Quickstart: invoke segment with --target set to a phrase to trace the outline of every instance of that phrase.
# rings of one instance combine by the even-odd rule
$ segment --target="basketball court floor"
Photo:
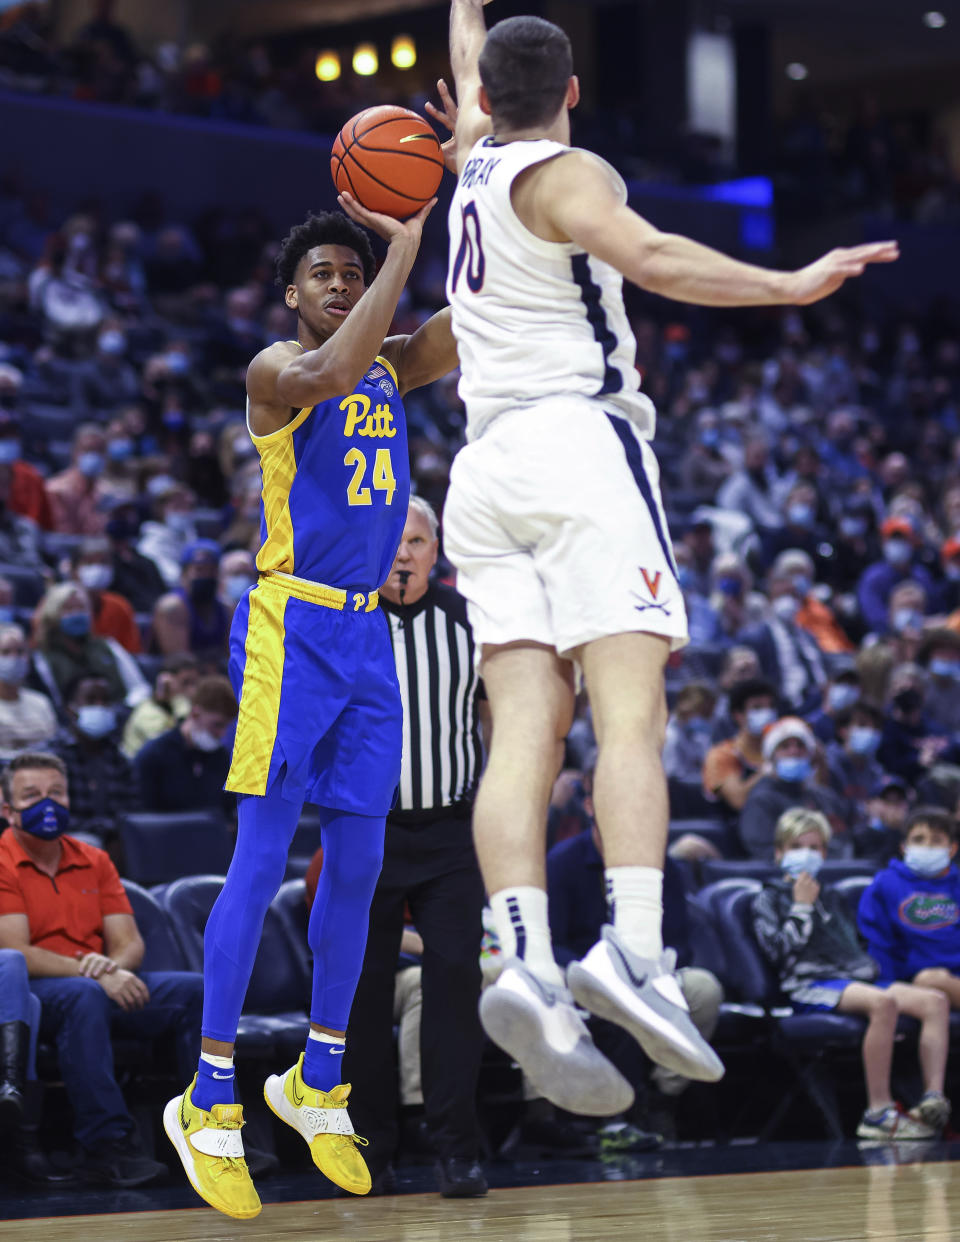
[[[176,1175],[166,1184],[135,1191],[108,1192],[92,1188],[49,1194],[0,1190],[0,1238],[14,1242],[314,1242],[337,1239],[362,1242],[595,1242],[615,1239],[662,1242],[955,1242],[960,1232],[960,1143],[859,1145],[845,1142],[684,1147],[607,1161],[499,1162],[487,1166],[492,1191],[484,1200],[443,1200],[434,1191],[430,1169],[402,1170],[399,1195],[381,1198],[323,1197],[329,1188],[320,1176],[307,1173],[274,1176],[261,1182],[264,1211],[254,1222],[235,1222],[202,1206]]]

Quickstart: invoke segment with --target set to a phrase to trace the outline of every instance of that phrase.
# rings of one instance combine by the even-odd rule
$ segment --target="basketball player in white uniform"
[[[714,1082],[724,1067],[693,1025],[661,940],[662,867],[668,818],[666,784],[660,758],[665,723],[664,666],[670,652],[688,641],[684,608],[659,493],[653,405],[639,390],[634,343],[622,302],[622,276],[666,297],[704,305],[807,304],[827,295],[868,264],[897,258],[893,242],[836,251],[795,273],[773,272],[743,264],[679,236],[662,234],[628,208],[622,179],[599,157],[570,147],[569,111],[579,100],[568,39],[559,28],[538,18],[513,18],[485,31],[481,0],[451,0],[451,56],[459,107],[454,133],[459,182],[451,208],[448,292],[460,357],[468,442],[454,463],[444,518],[445,546],[468,604],[493,717],[492,747],[475,808],[475,840],[507,966],[484,996],[480,1012],[488,1034],[517,1060],[541,1093],[567,1110],[609,1114],[630,1106],[633,1089],[593,1045],[572,1001],[632,1032],[653,1060],[689,1078]],[[599,745],[593,799],[602,841],[612,927],[564,980],[552,956],[547,918],[544,852],[547,805],[574,707],[575,668],[583,671]]]

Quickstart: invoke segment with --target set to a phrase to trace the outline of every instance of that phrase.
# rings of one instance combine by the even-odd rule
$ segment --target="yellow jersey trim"
[[[291,494],[297,471],[297,466],[292,437],[271,435],[266,443],[258,443],[263,483],[261,495],[266,526],[269,533],[256,557],[257,568],[262,571],[294,568],[294,531],[290,503]]]
[[[285,436],[292,435],[303,423],[315,407],[311,406],[302,408],[297,415],[282,427],[272,432],[262,435],[255,434],[248,425],[248,432],[252,441],[256,445],[268,444]]]
[[[395,385],[399,388],[399,382],[397,374],[393,366],[385,357],[379,355],[375,357],[375,361],[381,364],[389,373]]]
[[[265,571],[260,580],[261,585],[276,587],[289,596],[340,611],[371,612],[379,605],[379,592],[375,590],[371,592],[352,592],[303,579],[281,571]]]
[[[228,791],[261,796],[265,794],[277,735],[285,657],[285,612],[288,597],[280,592],[264,591],[259,583],[249,595],[249,612],[245,645],[245,663],[233,755],[225,786]]]

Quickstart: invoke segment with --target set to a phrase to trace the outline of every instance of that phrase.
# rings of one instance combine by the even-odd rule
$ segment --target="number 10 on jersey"
[[[364,484],[367,467],[367,459],[364,453],[357,448],[351,448],[344,457],[344,465],[354,471],[347,485],[348,505],[353,506],[366,506],[372,504],[371,488]],[[373,490],[385,493],[385,504],[391,505],[397,485],[392,466],[390,450],[386,448],[381,448],[376,451],[371,479]]]

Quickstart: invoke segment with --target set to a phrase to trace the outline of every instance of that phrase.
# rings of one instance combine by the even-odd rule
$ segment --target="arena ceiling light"
[[[353,55],[352,63],[353,71],[360,76],[372,76],[376,74],[379,67],[378,54],[375,46],[370,43],[361,43],[356,46]]]
[[[797,81],[801,81],[807,78],[809,73],[807,66],[799,62],[791,62],[786,67],[785,71],[787,76],[792,80]]]
[[[924,24],[931,29],[942,29],[946,24],[946,17],[942,12],[934,10],[924,12],[922,20]]]
[[[393,66],[398,69],[405,70],[413,67],[417,60],[417,51],[414,39],[408,35],[398,35],[393,39],[391,49],[391,59]]]
[[[337,80],[341,74],[341,64],[339,54],[331,50],[319,52],[315,64],[315,75],[320,81],[328,82]]]

